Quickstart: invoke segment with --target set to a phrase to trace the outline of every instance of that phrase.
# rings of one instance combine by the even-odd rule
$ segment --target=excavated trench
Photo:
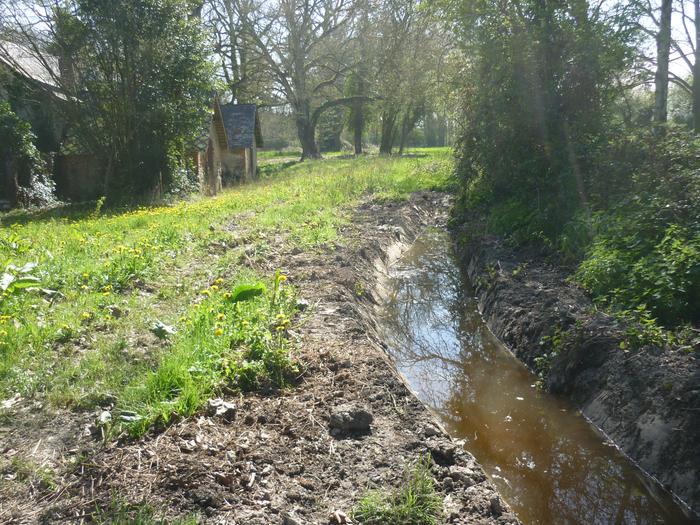
[[[537,388],[537,379],[490,331],[482,320],[477,305],[450,249],[450,238],[444,230],[434,229],[425,232],[407,252],[389,268],[389,278],[383,283],[377,329],[397,367],[422,402],[429,407],[452,436],[465,440],[465,446],[483,466],[492,482],[525,524],[688,524],[696,522],[673,497],[632,462],[568,401]]]

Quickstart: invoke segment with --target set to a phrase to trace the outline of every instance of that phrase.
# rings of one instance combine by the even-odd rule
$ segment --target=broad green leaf
[[[262,294],[266,291],[266,286],[262,283],[256,283],[254,284],[242,284],[236,287],[232,292],[230,300],[234,302],[246,301]]]

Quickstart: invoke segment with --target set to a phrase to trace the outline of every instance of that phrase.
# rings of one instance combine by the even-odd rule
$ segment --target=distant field
[[[281,161],[300,159],[302,152],[300,148],[290,148],[281,150],[266,150],[258,151],[257,155],[260,164],[264,165]],[[405,155],[427,154],[432,155],[437,155],[451,151],[450,147],[443,147],[439,148],[406,148]],[[321,154],[325,158],[332,158],[347,155],[352,155],[351,151],[340,151],[336,152],[325,152]]]
[[[201,198],[168,206],[104,212],[96,209],[61,217],[59,211],[38,218],[5,215],[0,233],[0,266],[14,283],[0,297],[0,401],[17,396],[33,396],[58,406],[89,408],[114,399],[123,418],[117,426],[139,435],[155,422],[193,413],[223,380],[239,387],[253,387],[261,381],[280,381],[293,364],[287,359],[288,347],[279,334],[294,313],[294,291],[286,286],[284,275],[256,275],[244,265],[246,257],[264,257],[274,236],[283,236],[285,244],[309,249],[335,240],[338,228],[348,220],[347,211],[368,195],[401,200],[415,190],[446,187],[452,170],[448,150],[411,150],[426,157],[338,159],[274,166],[262,171],[261,181],[227,190],[217,198]],[[240,284],[252,285],[265,284],[265,291],[247,301],[235,301]]]

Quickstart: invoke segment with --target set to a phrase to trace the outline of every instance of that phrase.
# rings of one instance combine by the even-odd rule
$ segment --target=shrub
[[[9,183],[4,189],[10,193],[6,195],[13,205],[32,206],[43,206],[55,202],[55,185],[45,172],[46,167],[41,158],[34,144],[36,138],[32,132],[29,124],[18,117],[7,102],[0,101],[0,170],[10,170],[9,174],[0,172]]]
[[[575,275],[575,279],[596,298],[607,303],[635,310],[641,308],[667,326],[673,326],[687,322],[700,323],[700,206],[700,160],[695,153],[700,144],[691,134],[672,129],[662,141],[648,137],[635,140],[641,152],[639,166],[632,166],[631,183],[623,197],[597,220],[596,235]]]

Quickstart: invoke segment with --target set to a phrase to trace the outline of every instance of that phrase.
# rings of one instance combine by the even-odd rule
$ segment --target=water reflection
[[[435,412],[452,434],[467,440],[467,448],[473,453],[525,523],[536,524],[676,524],[697,523],[688,517],[666,492],[644,475],[610,445],[567,402],[535,389],[536,378],[500,344],[484,325],[473,301],[464,299],[460,274],[449,253],[449,241],[443,231],[431,231],[423,236],[393,270],[389,296],[382,314],[382,334],[399,368],[422,400]]]

